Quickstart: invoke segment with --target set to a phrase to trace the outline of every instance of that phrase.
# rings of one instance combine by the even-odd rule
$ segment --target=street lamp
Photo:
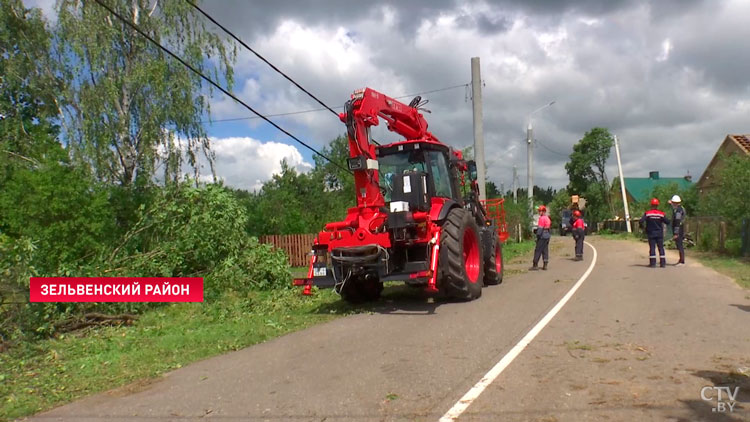
[[[533,207],[533,130],[531,117],[535,113],[555,104],[554,100],[549,103],[540,107],[528,114],[527,141],[527,171],[528,175],[527,186],[528,192],[527,192],[529,204],[530,214],[532,217],[534,212]]]

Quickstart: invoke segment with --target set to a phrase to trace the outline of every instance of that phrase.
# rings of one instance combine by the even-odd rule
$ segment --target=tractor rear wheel
[[[485,262],[485,277],[484,281],[485,285],[497,285],[503,282],[503,265],[502,244],[498,236],[494,243],[494,250]]]
[[[450,211],[442,228],[440,241],[438,277],[440,287],[448,296],[462,300],[472,300],[480,297],[482,293],[483,279],[482,251],[478,227],[468,210],[457,208]]]

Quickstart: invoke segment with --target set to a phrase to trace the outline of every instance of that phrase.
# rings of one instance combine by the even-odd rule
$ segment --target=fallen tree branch
[[[55,326],[55,330],[59,332],[70,332],[93,326],[116,325],[132,325],[133,322],[138,319],[138,316],[130,314],[108,315],[100,313],[87,313],[82,316],[71,318]]]

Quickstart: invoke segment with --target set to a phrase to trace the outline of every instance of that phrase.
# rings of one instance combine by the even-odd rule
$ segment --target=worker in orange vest
[[[575,261],[583,261],[583,246],[585,235],[585,223],[579,210],[574,210],[573,213],[572,234],[575,241]]]
[[[533,265],[529,270],[538,270],[538,264],[540,257],[543,259],[543,270],[547,270],[549,258],[549,243],[551,236],[550,234],[551,222],[550,218],[546,214],[546,209],[545,205],[539,205],[538,210],[540,215],[536,230],[536,246],[533,261]]]

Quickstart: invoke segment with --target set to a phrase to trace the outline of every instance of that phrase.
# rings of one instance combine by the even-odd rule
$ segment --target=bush
[[[190,186],[190,182],[156,189],[148,197],[148,203],[143,203],[134,211],[130,229],[111,245],[102,245],[99,254],[85,258],[69,255],[51,267],[32,239],[25,237],[14,238],[0,234],[0,302],[6,302],[0,309],[0,340],[27,335],[47,336],[52,334],[71,317],[79,317],[88,312],[98,312],[110,314],[139,313],[148,308],[162,305],[155,303],[28,303],[29,291],[29,276],[87,276],[204,277],[204,300],[214,300],[229,292],[246,295],[252,290],[288,287],[291,275],[285,254],[246,235],[247,212],[223,186],[211,185],[200,187]],[[36,263],[47,263],[42,271]]]
[[[245,249],[239,254],[230,256],[223,260],[216,270],[211,273],[204,281],[205,290],[209,298],[215,298],[228,291],[240,293],[247,293],[251,290],[258,290],[281,289],[290,287],[291,274],[286,253],[267,244],[260,244],[256,238],[249,238]]]
[[[118,263],[118,271],[124,275],[143,276],[204,277],[204,294],[207,299],[215,298],[227,291],[246,292],[252,289],[263,289],[274,288],[287,284],[291,276],[289,270],[286,257],[283,252],[274,250],[268,245],[260,245],[257,239],[246,235],[245,228],[248,219],[247,212],[232,193],[220,185],[209,185],[201,188],[184,184],[161,189],[150,208],[142,207],[138,215],[138,222],[126,236],[127,242],[120,250],[127,251],[110,260]]]
[[[702,251],[714,251],[718,249],[718,230],[714,226],[706,225],[701,232],[698,240],[697,245],[698,249]]]
[[[741,256],[742,252],[742,243],[741,239],[737,238],[735,239],[727,239],[725,242],[725,247],[726,251],[729,255],[736,256]]]

